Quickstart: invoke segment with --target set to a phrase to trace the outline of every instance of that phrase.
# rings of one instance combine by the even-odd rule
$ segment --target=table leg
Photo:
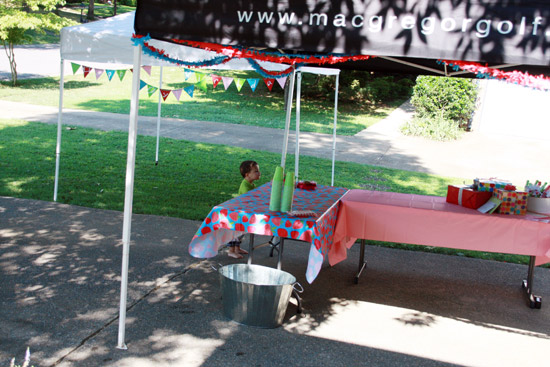
[[[247,264],[250,265],[252,264],[252,260],[254,248],[254,234],[252,233],[250,234],[249,245],[249,251]]]
[[[528,275],[527,280],[523,280],[522,284],[522,288],[524,289],[526,294],[528,298],[529,306],[531,308],[540,309],[541,307],[542,298],[533,294],[533,281],[535,265],[535,261],[536,257],[534,256],[530,256]]]
[[[282,236],[280,239],[279,245],[278,258],[277,269],[280,270],[281,270],[282,264],[283,248],[284,244],[284,239]]]
[[[365,260],[365,240],[361,238],[360,247],[360,257],[359,262],[358,271],[355,277],[355,284],[358,284],[359,280],[359,276],[360,277],[362,272],[365,268],[367,264]]]

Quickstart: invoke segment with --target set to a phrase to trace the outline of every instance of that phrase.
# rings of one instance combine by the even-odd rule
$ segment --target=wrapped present
[[[500,214],[519,215],[525,215],[527,211],[528,193],[523,191],[508,190],[502,189],[494,189],[493,195],[498,198],[501,202],[498,211]]]
[[[449,203],[460,205],[469,208],[473,209],[477,209],[487,202],[492,196],[492,192],[482,191],[475,191],[469,186],[460,187],[460,186],[449,185],[448,187],[446,201]]]
[[[478,179],[474,180],[474,186],[478,185],[477,186],[477,190],[479,191],[494,192],[495,189],[504,189],[504,187],[511,183],[504,180],[496,179]]]

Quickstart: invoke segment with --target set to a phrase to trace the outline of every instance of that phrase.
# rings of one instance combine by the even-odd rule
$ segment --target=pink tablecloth
[[[220,247],[241,234],[248,233],[281,237],[305,241],[311,244],[306,275],[306,279],[311,283],[319,273],[324,259],[332,245],[333,232],[337,217],[340,198],[346,193],[348,189],[320,185],[314,190],[309,191],[296,188],[293,203],[293,211],[312,211],[316,215],[303,217],[298,217],[282,212],[269,210],[271,183],[267,183],[256,189],[214,207],[204,221],[193,238],[189,246],[189,252],[192,256],[200,258],[208,258],[216,256]]]
[[[448,203],[441,197],[361,190],[351,190],[342,198],[332,246],[329,255],[330,264],[333,265],[346,258],[347,249],[351,247],[357,239],[363,239],[423,245],[481,251],[536,256],[536,265],[550,262],[550,227],[549,220],[532,215],[521,216],[494,214],[484,214],[475,210]]]

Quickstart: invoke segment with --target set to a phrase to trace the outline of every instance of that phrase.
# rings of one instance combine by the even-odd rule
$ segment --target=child
[[[258,163],[252,160],[248,160],[241,163],[240,168],[241,176],[242,174],[243,178],[237,194],[241,195],[255,188],[254,180],[255,181],[259,180],[261,175]],[[239,236],[238,238],[234,240],[229,242],[229,249],[228,256],[234,258],[238,259],[242,259],[244,254],[249,254],[246,250],[240,248],[243,236]]]

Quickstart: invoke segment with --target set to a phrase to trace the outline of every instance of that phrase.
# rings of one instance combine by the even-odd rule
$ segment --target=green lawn
[[[134,213],[169,216],[201,221],[215,205],[234,197],[241,179],[238,168],[241,161],[251,159],[258,161],[262,172],[261,185],[271,179],[275,168],[281,162],[279,154],[218,145],[198,143],[161,138],[160,150],[161,164],[154,165],[156,137],[138,136],[135,180]],[[85,128],[68,129],[64,127],[58,202],[101,209],[123,210],[125,170],[127,146],[127,134],[120,132],[107,132]],[[55,162],[56,126],[34,122],[0,119],[0,196],[6,196],[51,201],[53,196]],[[434,176],[427,174],[337,161],[335,186],[350,188],[362,188],[429,195],[445,195],[447,184],[461,184],[464,179]],[[484,253],[420,246],[371,242],[371,244],[513,262],[526,264],[529,259],[525,256]],[[301,179],[316,180],[319,184],[330,185],[331,161],[312,157],[301,157]],[[287,165],[293,168],[294,156],[288,155]]]
[[[268,127],[283,129],[285,122],[283,90],[277,83],[270,92],[259,74],[254,72],[212,71],[216,75],[237,78],[261,78],[258,87],[253,92],[247,82],[239,92],[234,82],[226,91],[221,81],[215,89],[208,73],[206,77],[208,82],[206,93],[195,86],[192,98],[184,91],[178,101],[172,92],[162,104],[162,116],[167,117]],[[110,82],[105,72],[98,80],[93,70],[85,79],[81,68],[76,74],[65,77],[64,107],[68,108],[128,114],[130,105],[132,73],[128,70],[122,81],[115,75]],[[339,135],[353,135],[388,116],[403,100],[394,101],[388,105],[366,106],[339,100],[337,130]],[[0,99],[53,106],[57,106],[59,99],[59,78],[43,78],[41,79],[19,80],[20,85],[14,88],[7,82],[0,82]],[[307,132],[332,133],[334,113],[333,100],[324,100],[320,98],[302,98],[300,118],[301,122],[300,129]],[[163,88],[171,91],[194,85],[195,76],[186,80],[185,72],[179,67],[163,68]],[[158,108],[158,91],[149,97],[146,86],[140,93],[140,115],[156,117]],[[141,80],[154,87],[159,88],[160,68],[154,67],[150,76],[141,70]],[[293,128],[295,123],[294,113],[291,121]],[[309,81],[304,76],[304,87]]]

